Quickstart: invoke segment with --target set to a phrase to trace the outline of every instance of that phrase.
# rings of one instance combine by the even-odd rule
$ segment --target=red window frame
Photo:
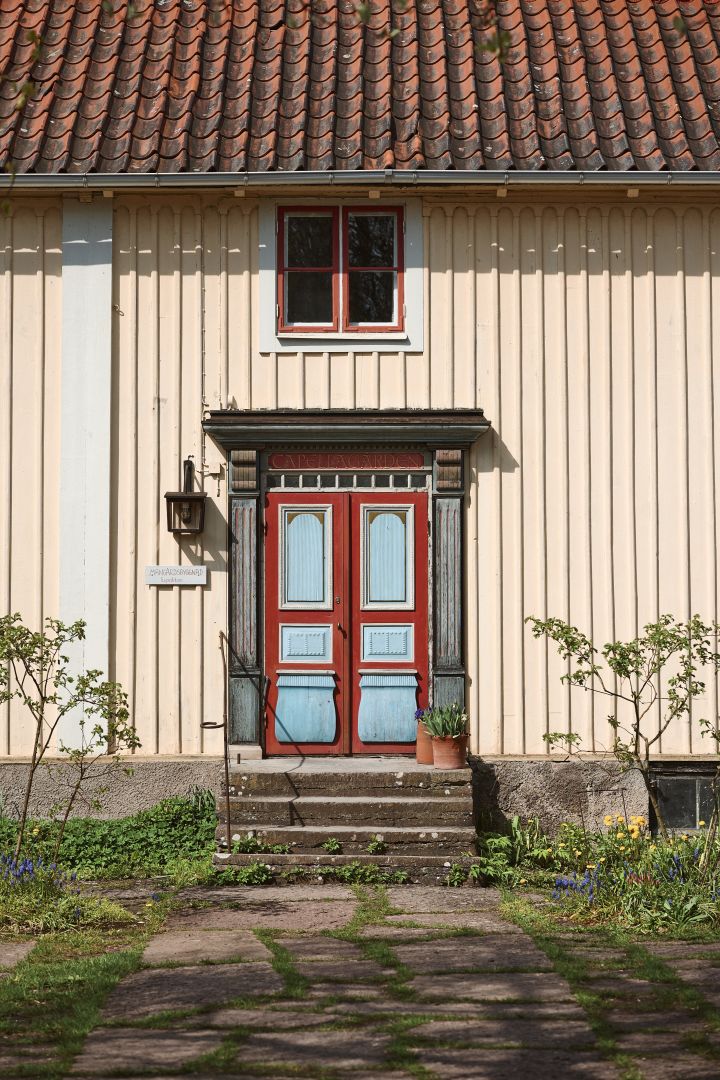
[[[278,208],[277,225],[277,333],[311,335],[343,332],[349,334],[401,332],[404,328],[404,223],[403,208],[399,206],[364,206],[340,208],[336,206],[290,206]],[[397,320],[391,324],[352,324],[349,318],[349,277],[351,272],[392,272],[397,275],[396,306]],[[314,215],[329,216],[332,221],[333,239],[332,246],[334,264],[330,267],[287,267],[285,259],[286,220],[290,215]],[[287,323],[285,316],[285,301],[286,295],[285,274],[291,273],[330,272],[332,276],[333,319],[325,324],[304,323]],[[393,266],[349,267],[349,220],[352,215],[364,215],[373,216],[387,215],[395,217],[395,260]]]

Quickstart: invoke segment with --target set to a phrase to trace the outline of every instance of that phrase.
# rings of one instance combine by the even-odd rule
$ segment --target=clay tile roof
[[[360,23],[352,0],[0,0],[0,167],[21,173],[208,172],[394,169],[592,171],[720,170],[720,0],[495,0],[497,28],[508,47],[501,61],[488,46],[484,0],[372,0],[369,24]],[[34,89],[19,112],[18,93],[29,81]]]

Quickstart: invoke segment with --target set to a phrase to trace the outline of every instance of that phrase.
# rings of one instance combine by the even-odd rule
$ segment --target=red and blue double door
[[[428,492],[353,491],[339,492],[270,492],[266,501],[265,586],[265,670],[270,681],[267,695],[265,744],[267,754],[368,754],[411,753],[414,749],[417,709],[428,705]]]

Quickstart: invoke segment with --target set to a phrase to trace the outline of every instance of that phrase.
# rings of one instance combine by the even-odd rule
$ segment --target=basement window
[[[713,811],[712,779],[715,771],[713,766],[703,769],[695,765],[687,769],[679,768],[674,770],[669,767],[654,770],[658,803],[668,829],[690,831],[702,828],[701,822],[709,825]]]

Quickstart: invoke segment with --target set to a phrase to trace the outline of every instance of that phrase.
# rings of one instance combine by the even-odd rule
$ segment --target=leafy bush
[[[116,878],[164,874],[178,859],[199,860],[214,852],[217,820],[214,796],[208,791],[198,791],[191,796],[166,799],[154,807],[129,817],[114,820],[70,819],[67,823],[58,854],[58,863],[85,879]],[[24,852],[27,857],[50,859],[55,847],[60,823],[50,820],[35,820],[28,823]],[[0,821],[0,850],[11,849],[17,830],[17,822],[3,817]]]
[[[606,832],[589,832],[577,824],[563,822],[556,838],[546,837],[535,818],[524,825],[515,817],[507,834],[488,834],[478,837],[479,856],[466,874],[460,866],[451,867],[446,884],[461,885],[466,879],[480,884],[552,886],[552,897],[562,914],[582,923],[605,922],[641,933],[683,932],[693,927],[717,927],[720,923],[720,846],[714,832],[704,830],[697,834],[685,833],[665,839],[651,835],[644,816],[606,815]]]
[[[133,921],[133,916],[117,904],[104,900],[82,896],[75,882],[75,874],[68,876],[52,862],[45,862],[42,858],[18,860],[9,855],[0,857],[0,930],[16,933],[38,933],[64,931],[80,927],[96,927],[125,924]]]

